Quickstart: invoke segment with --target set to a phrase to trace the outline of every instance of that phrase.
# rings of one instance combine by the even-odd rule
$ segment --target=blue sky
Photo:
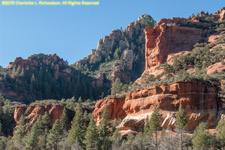
[[[100,0],[100,6],[74,6],[76,7],[68,6],[4,6],[0,5],[0,65],[6,67],[10,61],[14,61],[16,57],[26,58],[33,54],[43,53],[48,54],[53,54],[55,53],[71,64],[80,59],[90,54],[92,49],[96,49],[98,40],[109,34],[114,29],[118,29],[121,27],[125,28],[129,23],[135,21],[141,14],[149,14],[158,22],[161,18],[182,17],[189,17],[192,13],[196,14],[201,11],[206,11],[213,13],[225,6],[225,0]]]

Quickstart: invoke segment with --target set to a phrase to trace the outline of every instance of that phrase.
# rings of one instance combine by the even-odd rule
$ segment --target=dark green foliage
[[[8,139],[6,137],[2,136],[0,136],[0,148],[1,150],[5,150],[7,145]]]
[[[120,59],[122,53],[122,49],[120,47],[116,49],[114,53],[114,59]]]
[[[193,137],[193,147],[196,149],[200,150],[204,150],[210,148],[214,147],[213,146],[213,144],[215,141],[212,135],[207,131],[206,130],[206,124],[202,122],[203,123],[200,123],[198,127],[195,129]]]
[[[145,127],[145,135],[152,135],[154,133],[155,146],[157,150],[158,144],[158,132],[160,129],[161,124],[162,116],[159,112],[159,110],[155,104],[154,109],[154,110],[149,121]]]
[[[138,133],[138,134],[134,136],[133,134],[129,134],[128,137],[128,139],[123,141],[121,148],[123,150],[147,150],[156,149],[156,146],[155,148],[151,137],[151,136],[143,134],[144,133]],[[115,148],[114,150],[116,150]]]
[[[48,147],[50,147],[52,149],[57,150],[58,148],[58,141],[59,143],[62,138],[63,130],[61,124],[59,120],[56,120],[51,130],[50,129],[50,134],[48,136],[48,144],[47,142]]]
[[[187,123],[187,121],[186,114],[185,114],[181,104],[180,104],[176,117],[176,127],[181,130],[185,130],[187,126],[188,121]]]
[[[46,113],[42,116],[38,118],[40,118],[40,124],[39,129],[40,127],[41,132],[49,131],[50,127],[51,119],[48,113],[49,112],[44,112]]]
[[[68,120],[67,111],[65,107],[64,109],[59,121],[60,121],[60,126],[61,124],[62,131],[66,131],[67,126],[68,122]]]
[[[76,101],[77,102],[75,98],[75,97],[70,98],[72,99],[67,99],[66,102],[66,107],[71,110],[75,110],[74,109],[76,105]]]
[[[122,90],[123,85],[120,79],[119,78],[115,78],[117,79],[112,83],[111,94],[112,95],[117,96],[115,95],[119,94]]]
[[[21,101],[28,104],[35,100],[50,99],[56,99],[69,98],[73,96],[77,98],[81,97],[86,99],[89,98],[94,99],[98,98],[97,88],[93,88],[91,84],[91,78],[86,76],[80,72],[71,67],[66,64],[64,60],[60,59],[61,58],[54,59],[48,55],[43,55],[34,55],[28,58],[29,61],[37,63],[35,66],[31,65],[24,66],[13,64],[12,69],[8,69],[4,79],[0,80],[0,84],[3,84],[2,88],[12,91],[16,93],[20,96],[24,97],[24,99],[18,99],[18,97],[9,97],[14,100]]]
[[[179,109],[176,116],[176,126],[179,131],[180,136],[179,143],[179,149],[182,150],[183,148],[183,133],[185,130],[187,126],[188,122],[185,114],[183,108],[182,110],[182,106],[180,103]]]
[[[103,114],[102,112],[101,118],[102,118],[98,127],[99,134],[100,148],[102,150],[108,150],[111,146],[110,134],[112,133],[110,131],[111,127],[109,121],[110,117],[109,119],[109,111],[107,105],[104,109]]]
[[[164,74],[168,75],[166,76],[174,75],[175,73],[175,68],[174,70],[173,66],[166,64],[164,66]],[[151,78],[150,79],[151,81]]]
[[[148,15],[142,15],[140,20],[138,21],[141,25],[145,26],[149,26],[154,27],[156,25],[156,21],[154,21],[152,17]]]
[[[219,147],[221,148],[225,148],[225,141],[224,143],[225,139],[225,120],[224,119],[220,119],[220,120],[216,128],[218,132],[216,136],[216,137],[219,142]]]
[[[96,124],[93,117],[92,115],[86,132],[85,139],[86,150],[97,150],[98,148],[98,134]]]
[[[13,129],[16,125],[14,118],[14,110],[16,105],[21,104],[16,102],[11,102],[10,100],[6,99],[0,94],[0,121],[2,126],[1,127],[1,135],[5,136],[9,136],[12,135],[13,131]]]
[[[32,149],[36,149],[37,145],[38,147],[39,138],[38,140],[39,136],[38,129],[39,131],[38,123],[37,122],[35,123],[34,124],[28,136],[28,141],[26,143],[26,148],[30,150]]]
[[[68,139],[69,145],[71,145],[77,140],[79,144],[83,147],[84,147],[84,143],[82,142],[84,142],[86,126],[85,125],[85,121],[83,117],[82,107],[79,105],[81,104],[79,104],[74,118],[72,122],[71,129],[69,131],[68,135]]]
[[[17,142],[22,144],[24,142],[22,141],[25,135],[26,127],[25,128],[24,116],[22,115],[19,120],[19,124],[15,127],[14,136],[14,138]]]

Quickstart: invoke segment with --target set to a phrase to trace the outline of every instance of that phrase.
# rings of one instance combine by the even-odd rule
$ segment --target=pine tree
[[[181,104],[180,104],[178,112],[176,116],[176,127],[178,128],[180,136],[179,147],[180,150],[184,149],[182,148],[183,142],[183,133],[187,126],[187,119],[183,109],[182,108]]]
[[[92,150],[97,149],[98,141],[98,134],[96,124],[94,120],[93,116],[91,116],[89,124],[86,132],[85,139],[86,150]]]
[[[158,109],[156,105],[154,106],[154,110],[150,119],[149,124],[150,129],[149,130],[150,133],[154,133],[155,135],[155,148],[158,149],[158,130],[159,130],[161,125],[160,122],[162,118],[162,115],[160,114]]]
[[[99,125],[98,127],[99,135],[99,139],[101,144],[101,148],[102,150],[106,150],[110,149],[111,145],[111,142],[109,138],[110,134],[111,134],[110,129],[109,116],[109,112],[108,107],[107,105],[104,109],[104,110],[101,116],[101,120]]]
[[[50,133],[48,137],[48,144],[47,142],[48,147],[51,147],[55,150],[59,149],[58,148],[58,143],[62,138],[63,130],[62,132],[62,127],[59,120],[56,120],[54,124],[53,125],[52,130],[51,128]]]
[[[0,119],[0,136],[2,136],[2,124]]]
[[[45,113],[41,118],[41,127],[43,131],[47,131],[45,130],[49,131],[51,122],[51,119],[48,113],[49,112],[45,112]]]
[[[80,105],[83,101],[81,97],[80,98],[79,96],[78,102]]]
[[[38,132],[37,130],[39,137],[39,147],[40,145],[42,149],[46,149],[47,143],[47,135],[48,137],[51,122],[50,118],[47,112],[45,112],[45,113],[43,116],[39,116],[36,122],[38,125]]]
[[[39,126],[38,128],[38,123],[35,122],[29,134],[27,143],[26,144],[26,148],[30,150],[33,149],[31,150],[37,149],[38,144],[39,140],[38,138],[39,138],[38,132],[39,128],[38,130]]]
[[[220,120],[216,128],[218,132],[216,136],[216,137],[218,140],[220,144],[221,148],[225,148],[225,120],[224,119],[220,119]]]
[[[76,139],[82,147],[84,147],[83,140],[84,142],[85,132],[86,128],[84,120],[83,115],[82,109],[80,105],[79,104],[74,118],[72,122],[71,129],[69,130],[68,139],[69,145],[72,145],[75,141]]]
[[[209,148],[212,147],[213,139],[212,135],[206,130],[206,123],[202,123],[204,122],[200,123],[198,127],[195,130],[193,136],[193,142],[192,140],[193,146],[194,148],[200,150],[204,150]]]
[[[152,135],[152,130],[151,132],[149,121],[149,117],[147,117],[145,121],[144,132],[145,135]]]
[[[36,84],[36,79],[33,73],[31,78],[30,85],[30,93],[33,93],[34,92],[35,82]]]
[[[111,94],[112,95],[116,96],[116,94],[120,93],[122,91],[122,87],[123,85],[120,79],[119,78],[115,78],[117,79],[112,83]]]
[[[59,121],[60,121],[61,128],[63,132],[65,131],[67,126],[68,121],[66,109],[65,107],[64,109]]]
[[[15,140],[21,144],[22,144],[22,141],[25,135],[25,127],[24,116],[22,115],[19,120],[19,123],[16,127],[14,132],[14,136]]]
[[[114,132],[112,138],[111,136],[112,144],[112,149],[117,150],[115,149],[119,149],[122,143],[122,139],[118,129],[117,128]]]

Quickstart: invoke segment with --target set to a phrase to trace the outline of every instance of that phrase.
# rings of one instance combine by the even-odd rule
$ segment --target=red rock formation
[[[27,108],[27,106],[18,106],[15,108],[14,115],[14,119],[17,125],[19,122],[19,120],[22,114],[23,115],[24,114]]]
[[[208,67],[207,68],[207,74],[211,74],[215,72],[225,72],[225,64],[221,62],[217,62],[219,63],[216,63]],[[225,58],[224,61],[225,63]]]
[[[123,109],[127,115],[123,120],[120,125],[120,129],[139,129],[143,128],[146,117],[150,117],[152,112],[155,104],[159,108],[161,113],[163,114],[162,127],[169,127],[167,126],[173,127],[175,122],[175,115],[177,111],[180,103],[187,114],[188,121],[188,129],[193,130],[199,123],[199,122],[204,120],[207,121],[207,125],[210,127],[215,127],[216,123],[216,114],[219,106],[218,105],[217,90],[213,87],[209,87],[204,84],[200,82],[190,81],[185,82],[176,82],[169,85],[164,85],[154,86],[147,88],[130,92],[126,96],[125,102],[123,106]]]
[[[108,106],[109,109],[110,119],[123,119],[126,115],[122,107],[123,107],[125,101],[124,98],[105,98],[107,99],[102,99],[100,100],[96,103],[94,113],[93,111],[95,122],[96,120],[98,124],[99,123],[101,119],[101,114],[102,114],[105,107]]]
[[[123,132],[127,132],[124,130],[132,130],[139,131],[143,129],[144,123],[146,118],[151,116],[155,104],[160,109],[160,113],[163,113],[162,127],[174,127],[176,119],[175,120],[176,113],[179,107],[179,104],[181,104],[185,111],[187,115],[188,121],[188,128],[191,132],[202,121],[207,121],[207,125],[210,127],[215,127],[217,122],[217,113],[219,106],[219,101],[217,95],[217,89],[213,87],[210,87],[200,82],[192,81],[187,81],[185,82],[176,82],[169,85],[156,85],[151,87],[133,91],[126,94],[125,103],[124,100],[125,99],[111,98],[100,100],[96,103],[94,113],[94,117],[97,122],[99,122],[101,118],[101,115],[105,106],[108,106],[111,119],[119,118],[123,119],[119,127]]]
[[[177,53],[181,51],[188,51],[192,50],[193,45],[203,39],[202,36],[203,31],[201,29],[185,27],[175,26],[170,25],[166,24],[169,20],[161,20],[155,28],[147,27],[145,28],[146,40],[146,49],[145,53],[146,61],[146,65],[145,69],[147,70],[154,66],[157,66],[165,62],[166,62],[168,54]]]
[[[220,23],[221,22],[225,19],[225,7],[222,8],[222,9],[214,13],[215,18],[219,19]]]
[[[19,123],[19,118],[20,120],[21,115],[25,115],[25,122],[30,124],[28,128],[30,128],[32,126],[39,116],[44,115],[45,112],[49,112],[48,113],[51,119],[51,124],[54,124],[55,121],[60,118],[61,115],[64,109],[64,106],[55,104],[51,105],[45,105],[27,106],[17,106],[15,109],[14,115],[14,119],[17,124]],[[26,115],[25,113],[26,111]]]
[[[223,8],[217,12],[212,16],[207,13],[203,12],[199,15],[194,16],[187,19],[183,18],[161,19],[158,23],[154,28],[150,27],[145,28],[146,50],[145,49],[146,65],[145,70],[147,70],[154,66],[157,66],[165,62],[166,62],[167,56],[171,54],[176,53],[183,51],[191,51],[194,44],[198,42],[206,39],[207,38],[203,36],[208,34],[205,33],[209,33],[212,31],[205,29],[206,30],[199,29],[203,27],[208,28],[213,25],[213,24],[209,22],[200,21],[206,19],[206,17],[214,17],[214,20],[222,22],[225,18],[225,8]]]

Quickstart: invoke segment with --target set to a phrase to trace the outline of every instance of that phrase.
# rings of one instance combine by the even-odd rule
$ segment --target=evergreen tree
[[[37,149],[38,144],[39,140],[38,137],[39,139],[38,130],[39,130],[38,127],[39,129],[38,124],[39,123],[35,122],[30,132],[28,137],[28,141],[26,143],[26,148],[30,150],[34,150]]]
[[[49,115],[48,112],[44,112],[46,113],[42,116],[39,116],[36,122],[37,122],[39,128],[38,129],[38,133],[40,136],[39,145],[43,148],[41,149],[46,149],[47,143],[47,136],[48,136],[51,123],[51,120]]]
[[[79,103],[81,104],[83,101],[81,97],[79,97],[78,102]]]
[[[64,108],[63,112],[59,121],[60,121],[61,128],[63,132],[67,130],[66,129],[68,121],[66,110],[66,108]]]
[[[225,120],[224,119],[220,119],[220,120],[216,128],[218,132],[216,136],[220,144],[220,147],[225,149]]]
[[[107,150],[110,149],[111,145],[111,142],[109,138],[110,134],[111,134],[110,129],[109,116],[109,112],[108,107],[107,105],[104,109],[104,110],[101,116],[101,120],[99,125],[98,128],[99,134],[99,138],[101,145],[101,147],[99,147],[103,150]]]
[[[22,115],[19,120],[19,123],[16,127],[14,133],[14,139],[21,144],[22,144],[22,141],[25,135],[25,127],[24,116]]]
[[[158,109],[156,105],[154,106],[154,110],[150,119],[149,124],[149,133],[154,133],[155,137],[154,135],[155,139],[155,148],[158,149],[158,132],[160,128],[161,125],[160,122],[162,118],[162,115],[160,114]]]
[[[122,53],[122,49],[120,47],[116,49],[114,53],[114,58],[116,59],[120,59],[120,57]]]
[[[2,134],[2,124],[0,119],[0,137]]]
[[[42,120],[41,122],[43,130],[47,130],[48,131],[50,129],[51,119],[48,113],[49,112],[45,112],[44,116],[43,114],[41,121]]]
[[[145,121],[144,132],[145,135],[152,135],[152,130],[151,132],[149,121],[149,117],[147,117]]]
[[[69,110],[74,110],[74,109],[76,105],[76,101],[75,97],[70,98],[72,99],[67,99],[66,102],[66,108],[71,109]]]
[[[112,149],[115,150],[119,149],[122,143],[122,139],[118,129],[117,128],[114,132],[112,138],[111,136],[112,144]]]
[[[120,79],[119,78],[115,78],[117,79],[112,83],[111,94],[112,95],[116,96],[116,94],[120,93],[122,89],[123,84],[122,83]]]
[[[178,128],[180,136],[179,147],[180,150],[184,149],[182,148],[183,142],[183,133],[187,126],[187,119],[183,109],[182,108],[181,104],[180,104],[178,112],[176,116],[176,127]]]
[[[87,129],[85,137],[86,150],[92,150],[96,149],[97,150],[98,140],[98,134],[96,124],[94,120],[93,116],[91,116],[88,128]]]
[[[48,137],[48,144],[47,142],[48,147],[52,147],[52,149],[57,150],[58,148],[58,143],[62,138],[62,136],[63,132],[62,127],[59,120],[56,120],[54,124],[53,125],[52,130],[51,128],[50,133]]]
[[[199,125],[195,130],[193,136],[193,141],[192,141],[194,149],[199,150],[204,150],[212,147],[213,139],[212,135],[207,131],[206,130],[206,123],[202,123],[204,122],[200,123]]]
[[[30,92],[33,93],[34,91],[34,89],[36,81],[34,74],[33,73],[31,78],[30,85]]]
[[[68,139],[69,145],[72,145],[75,141],[76,139],[82,147],[84,146],[83,141],[84,141],[85,133],[86,128],[83,116],[83,114],[82,110],[81,105],[78,105],[78,107],[74,118],[72,122],[71,129],[69,130]]]

